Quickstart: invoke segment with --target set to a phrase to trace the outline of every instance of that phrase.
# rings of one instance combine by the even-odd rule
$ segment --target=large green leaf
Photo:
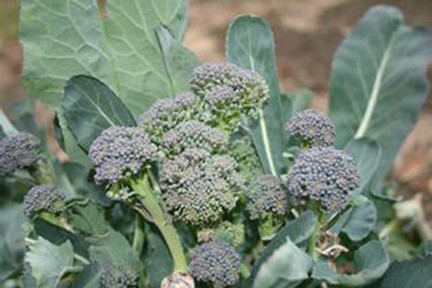
[[[432,41],[431,32],[425,29],[408,27],[404,23],[403,16],[400,11],[394,8],[385,6],[379,6],[371,9],[364,17],[338,50],[335,56],[332,66],[330,101],[330,115],[336,124],[337,140],[337,146],[342,147],[353,138],[367,137],[378,142],[382,149],[382,155],[376,175],[377,179],[381,179],[387,174],[402,143],[418,117],[418,113],[426,98],[427,88],[426,68],[432,56]]]
[[[82,75],[71,77],[64,89],[64,103],[63,108],[68,125],[75,137],[78,143],[86,150],[88,150],[94,139],[98,137],[102,131],[111,126],[131,126],[135,125],[135,121],[129,111],[123,103],[112,91],[109,87],[95,78]]]
[[[355,194],[363,193],[367,193],[369,185],[378,167],[381,156],[381,149],[379,145],[376,141],[365,138],[358,139],[353,139],[346,145],[345,150],[352,156],[353,156],[356,162],[358,171],[360,178],[360,183],[359,188],[355,192]]]
[[[390,267],[381,280],[377,283],[371,285],[371,288],[391,288],[395,287],[399,288],[403,288],[432,287],[432,257],[430,256],[423,258],[416,258],[408,261],[396,262],[392,263]]]
[[[375,227],[377,219],[377,212],[375,206],[372,201],[367,201],[362,205],[354,207],[349,208],[340,218],[331,229],[334,233],[344,232],[352,241],[359,241],[368,236]]]
[[[284,278],[282,274],[277,275],[273,275],[275,279],[273,283],[278,283],[277,285],[289,284],[293,286],[297,284],[299,279],[303,277],[309,270],[305,271],[309,266],[309,260],[298,247],[304,248],[305,245],[308,239],[313,233],[316,221],[317,221],[315,216],[311,211],[307,211],[298,218],[287,223],[285,227],[281,229],[275,237],[266,248],[263,252],[261,257],[254,264],[251,275],[246,282],[244,287],[252,287],[252,285],[257,285],[255,280],[261,272],[259,283],[267,278],[269,268],[275,265],[280,265],[286,268],[286,273],[292,273],[290,277]],[[296,262],[290,260],[291,258],[287,255],[296,255],[301,263],[301,269],[297,271]],[[281,253],[287,257],[279,257],[280,251],[285,251]],[[264,268],[263,272],[260,271]]]
[[[235,19],[230,25],[227,37],[226,46],[228,61],[238,66],[256,71],[264,77],[268,84],[270,89],[270,97],[267,104],[263,110],[257,123],[252,129],[252,138],[263,165],[266,172],[276,175],[280,174],[283,170],[284,165],[282,156],[284,140],[282,114],[291,112],[290,102],[287,97],[282,106],[281,93],[279,88],[275,58],[275,47],[272,33],[268,24],[261,19],[255,16],[242,16]]]
[[[270,287],[274,288],[278,287],[283,288],[295,287],[303,280],[308,278],[308,273],[312,267],[314,261],[307,253],[300,249],[287,237],[285,243],[275,250],[273,254],[262,264],[255,278],[253,286],[255,288],[265,288]]]
[[[350,286],[364,286],[380,278],[387,270],[390,262],[389,257],[385,249],[382,245],[380,241],[372,240],[362,246],[354,252],[354,265],[355,271],[350,274],[343,274],[333,271],[328,262],[321,259],[316,262],[313,270],[312,277],[318,280],[323,280],[331,284]]]
[[[134,1],[107,0],[106,17],[100,16],[96,0],[74,0],[68,1],[46,0],[23,0],[21,4],[20,27],[20,38],[24,48],[24,58],[23,81],[30,95],[37,98],[54,107],[60,106],[62,90],[66,81],[74,75],[83,74],[95,77],[107,84],[125,103],[135,115],[144,111],[155,98],[170,96],[184,89],[187,78],[177,76],[177,73],[186,73],[180,70],[167,70],[155,30],[161,24],[169,28],[171,34],[176,40],[173,45],[179,46],[184,34],[186,22],[186,0],[152,0]],[[192,59],[186,50],[176,49],[176,53],[184,53],[188,55],[187,59]]]
[[[77,267],[73,267],[74,258],[72,244],[68,241],[58,246],[57,246],[40,237],[38,239],[28,243],[28,247],[29,249],[25,256],[25,261],[31,265],[31,273],[37,283],[37,287],[46,288],[52,288],[59,287],[62,277],[68,273],[73,271],[77,272]]]
[[[2,235],[0,239],[0,282],[17,272],[20,271],[25,249],[23,240],[24,234],[21,228],[26,219],[22,212],[23,207],[19,204],[11,202],[7,202],[0,208],[0,235]]]

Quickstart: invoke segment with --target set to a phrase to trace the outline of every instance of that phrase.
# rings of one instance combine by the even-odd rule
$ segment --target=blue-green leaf
[[[79,75],[71,78],[67,83],[64,90],[64,100],[63,109],[68,125],[81,147],[88,150],[94,139],[98,137],[102,131],[111,126],[134,126],[135,122],[130,112],[122,102],[105,84],[94,78],[89,76]]]
[[[283,171],[284,167],[283,156],[282,158],[284,139],[282,114],[291,112],[290,104],[282,106],[281,93],[279,88],[275,58],[275,47],[272,33],[268,24],[263,20],[255,16],[242,16],[235,19],[230,25],[227,37],[226,46],[228,61],[238,66],[256,71],[264,77],[268,84],[270,89],[270,97],[257,122],[252,129],[252,138],[264,168],[267,173],[278,175]],[[285,107],[282,112],[280,107]]]
[[[432,35],[430,31],[425,29],[408,27],[404,23],[403,15],[395,8],[384,6],[378,6],[371,9],[364,17],[338,50],[333,61],[332,66],[330,100],[330,114],[336,125],[337,146],[342,147],[353,138],[367,137],[378,142],[382,149],[382,155],[375,177],[380,180],[389,172],[399,149],[404,140],[416,121],[420,110],[426,98],[428,86],[427,84],[426,69],[432,57]]]
[[[74,0],[68,1],[46,0],[22,0],[21,4],[20,27],[20,37],[24,50],[23,81],[30,95],[41,100],[52,107],[60,107],[62,90],[67,80],[75,75],[84,74],[98,78],[110,87],[135,115],[143,112],[157,98],[173,95],[179,87],[183,89],[188,79],[182,76],[183,70],[165,70],[164,56],[160,48],[155,30],[160,24],[168,27],[173,37],[178,41],[182,40],[186,25],[187,0],[154,0],[133,1],[109,0],[106,6],[106,17],[100,17],[96,0]],[[177,49],[173,60],[177,61],[179,53],[191,54],[185,50]],[[169,80],[176,79],[175,83]]]

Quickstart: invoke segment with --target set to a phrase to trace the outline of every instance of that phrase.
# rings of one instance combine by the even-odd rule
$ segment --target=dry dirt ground
[[[312,105],[326,111],[329,73],[332,56],[344,37],[370,6],[378,4],[387,4],[399,7],[404,13],[409,24],[432,27],[432,0],[258,0],[190,0],[189,12],[190,16],[188,31],[185,40],[185,45],[195,52],[202,61],[219,62],[224,61],[224,43],[227,26],[234,17],[240,14],[256,14],[268,20],[273,30],[276,43],[279,74],[284,91],[290,91],[304,87],[310,88],[315,94]],[[398,157],[393,174],[403,188],[401,192],[407,199],[415,194],[421,195],[428,219],[432,218],[432,98],[430,96],[417,125],[404,145]],[[26,97],[20,82],[20,76],[22,57],[16,34],[19,0],[0,0],[0,105],[5,106],[13,99]],[[42,122],[48,120],[40,117]]]

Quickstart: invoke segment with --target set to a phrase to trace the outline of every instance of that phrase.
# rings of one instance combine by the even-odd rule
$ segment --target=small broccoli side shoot
[[[235,131],[244,118],[257,116],[258,112],[268,98],[268,93],[269,89],[263,77],[254,71],[243,69],[231,64],[204,64],[195,68],[190,81],[193,92],[200,98],[202,102],[201,112],[205,122],[209,122],[216,126],[228,131]]]
[[[234,159],[228,156],[214,155],[203,149],[187,149],[172,160],[167,160],[163,163],[160,174],[160,186],[162,190],[162,197],[167,208],[172,214],[175,219],[179,220],[191,225],[199,226],[220,220],[225,213],[231,210],[235,207],[238,197],[244,190],[244,182],[242,177],[237,171],[237,165]]]
[[[21,169],[29,167],[33,165],[38,161],[39,157],[40,148],[41,142],[37,137],[31,134],[23,132],[4,138],[0,142],[0,172],[5,174],[14,173],[17,169]]]
[[[259,231],[262,238],[267,239],[271,238],[283,224],[285,216],[288,210],[288,201],[285,189],[284,189],[282,181],[277,177],[272,175],[262,175],[251,185],[252,187],[247,195],[249,201],[246,208],[252,220],[258,220],[259,224]]]
[[[162,135],[179,124],[183,122],[195,119],[195,110],[193,108],[197,101],[197,97],[192,93],[182,93],[171,99],[160,99],[154,102],[152,106],[138,118],[138,126],[143,128],[150,136],[154,141],[159,142]]]
[[[314,109],[308,109],[294,115],[286,124],[285,130],[300,143],[303,148],[318,147],[328,147],[333,145],[336,139],[335,129],[333,124],[326,114]]]
[[[100,286],[103,288],[125,288],[138,287],[139,277],[139,272],[135,270],[124,265],[119,265],[109,264],[101,267]]]
[[[199,243],[205,242],[218,241],[222,241],[227,243],[234,247],[238,247],[244,242],[245,238],[245,228],[241,220],[236,221],[238,222],[232,223],[228,221],[224,221],[213,227],[203,229],[197,232],[197,239]]]
[[[220,130],[207,125],[198,121],[193,120],[181,123],[163,135],[162,143],[163,149],[166,155],[170,158],[179,154],[185,150],[194,148],[203,149],[211,153],[219,153],[223,151],[228,142],[228,137]]]
[[[240,256],[233,247],[223,242],[218,242],[216,241],[202,244],[193,250],[191,259],[189,263],[189,267],[191,274],[197,281],[210,282],[216,287],[224,287],[234,285],[239,281],[239,272],[241,264],[241,260]]]
[[[40,186],[35,186],[28,191],[24,198],[23,205],[23,211],[26,216],[31,217],[41,213],[55,214],[63,210],[64,204],[64,197],[58,190],[56,186],[52,185],[38,185]]]
[[[109,184],[116,184],[122,180],[126,180],[132,176],[137,174],[155,159],[157,152],[157,148],[150,140],[147,134],[141,129],[134,127],[127,127],[113,126],[103,131],[101,134],[92,144],[89,151],[89,156],[96,168],[95,181],[99,184],[106,182]],[[116,191],[112,190],[110,195],[114,198],[125,196],[122,190]]]
[[[288,192],[301,199],[310,199],[318,202],[324,210],[332,212],[338,212],[347,204],[353,191],[359,186],[359,177],[355,161],[352,156],[342,150],[338,150],[332,147],[319,147],[312,148],[301,154],[297,157],[292,168],[291,174],[289,175],[287,184]]]

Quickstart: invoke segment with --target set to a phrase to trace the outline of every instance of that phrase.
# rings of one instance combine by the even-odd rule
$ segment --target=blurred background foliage
[[[306,87],[315,93],[311,106],[326,111],[331,60],[336,49],[344,37],[369,7],[378,4],[389,4],[401,9],[410,25],[432,26],[432,1],[427,0],[257,0],[190,0],[188,28],[184,44],[198,55],[199,60],[211,62],[221,62],[225,60],[225,35],[228,24],[238,14],[256,14],[268,20],[274,32],[277,50],[278,66],[282,87],[286,92]],[[430,93],[418,123],[400,152],[392,174],[397,193],[407,199],[411,199],[414,206],[422,208],[416,212],[422,226],[421,231],[432,240],[432,148],[432,94]],[[23,100],[26,96],[20,81],[20,76],[23,58],[17,34],[18,28],[19,0],[0,0],[0,106],[7,111],[11,109],[11,104],[17,100]],[[53,130],[50,125],[53,116],[40,103],[36,103],[36,115],[38,124],[47,127],[52,136]],[[50,140],[50,149],[62,159],[66,159],[55,142]],[[106,16],[103,11],[103,0],[99,0],[102,10],[102,15]]]

